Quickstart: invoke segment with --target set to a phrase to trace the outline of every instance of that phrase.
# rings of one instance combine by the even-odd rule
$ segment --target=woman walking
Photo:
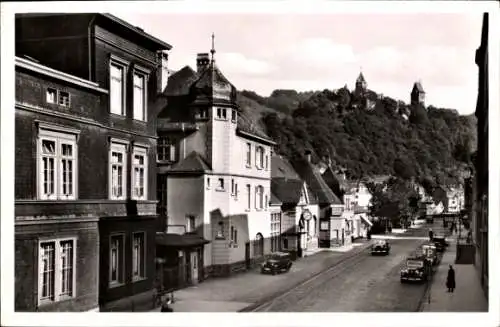
[[[456,287],[455,280],[455,272],[452,266],[450,264],[447,277],[446,286],[448,288],[448,292],[453,292],[455,287]]]

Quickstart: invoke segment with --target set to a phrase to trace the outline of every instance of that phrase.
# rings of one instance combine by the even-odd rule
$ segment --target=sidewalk
[[[294,261],[291,270],[287,273],[272,275],[262,275],[259,268],[225,278],[219,278],[209,279],[195,286],[175,291],[174,297],[175,301],[171,306],[175,312],[236,312],[256,303],[266,300],[275,294],[283,292],[311,277],[349,257],[358,253],[369,247],[372,241],[362,240],[357,240],[352,250],[345,253],[326,251],[321,251],[309,256]],[[159,308],[150,311],[159,312]]]
[[[455,265],[456,249],[456,240],[457,234],[448,237],[449,245],[444,253],[440,264],[432,280],[430,287],[425,296],[423,304],[419,311],[430,312],[488,312],[488,304],[481,287],[479,277],[473,265]],[[447,293],[446,283],[447,273],[450,263],[455,270],[456,288],[453,293]]]

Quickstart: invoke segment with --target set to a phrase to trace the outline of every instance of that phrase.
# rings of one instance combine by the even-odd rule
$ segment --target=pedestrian
[[[434,233],[433,233],[432,229],[429,229],[429,238],[431,243],[433,241],[433,237]]]
[[[448,288],[448,292],[454,292],[455,286],[456,288],[455,277],[455,272],[452,266],[450,264],[447,277],[446,286]]]
[[[163,302],[161,308],[161,312],[173,312],[173,310],[170,306],[171,303],[172,305],[172,300],[170,296],[167,296],[167,299],[164,301]]]

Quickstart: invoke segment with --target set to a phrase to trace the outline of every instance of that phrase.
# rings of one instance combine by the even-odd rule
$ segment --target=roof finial
[[[215,48],[214,44],[214,40],[215,36],[213,32],[212,35],[212,48],[210,52],[211,52],[212,59],[211,57],[212,62],[216,61],[214,59],[214,55],[216,51]]]

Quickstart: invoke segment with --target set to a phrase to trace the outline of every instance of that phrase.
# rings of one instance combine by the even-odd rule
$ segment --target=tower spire
[[[211,37],[212,39],[212,47],[210,51],[211,53],[211,61],[214,62],[215,62],[214,58],[214,54],[216,53],[214,42],[215,44],[214,38],[215,40],[215,36],[213,32]]]

